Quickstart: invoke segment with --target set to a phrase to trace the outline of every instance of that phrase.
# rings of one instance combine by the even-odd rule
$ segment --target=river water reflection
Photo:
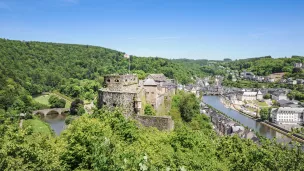
[[[246,126],[254,130],[260,134],[261,135],[270,139],[277,137],[277,142],[282,142],[287,143],[291,141],[291,139],[283,134],[280,133],[264,125],[259,122],[255,121],[255,120],[243,115],[240,113],[236,111],[229,108],[226,108],[220,101],[220,97],[216,96],[204,96],[203,99],[204,102],[229,116],[234,119],[238,121],[245,126]]]
[[[58,115],[60,114],[50,114],[52,115],[41,116],[41,119],[49,124],[54,131],[56,135],[60,135],[60,133],[64,130],[66,125],[65,122],[66,115],[64,114]]]

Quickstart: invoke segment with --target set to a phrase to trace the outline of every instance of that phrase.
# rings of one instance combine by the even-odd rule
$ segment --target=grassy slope
[[[41,96],[34,97],[34,100],[39,103],[47,105],[49,105],[49,102],[48,102],[50,95],[39,95]]]
[[[50,106],[50,105],[48,101],[51,94],[52,96],[52,93],[48,95],[42,95],[35,97],[34,98],[34,99],[36,102]],[[66,103],[65,108],[70,108],[71,103],[72,102],[68,100],[64,98],[64,100],[66,100]],[[63,98],[57,94],[53,94],[60,98]]]
[[[24,120],[23,124],[23,128],[30,127],[32,127],[33,131],[33,132],[38,133],[40,133],[48,135],[52,135],[53,133],[51,129],[48,124],[44,122],[39,119],[27,119],[29,120]]]

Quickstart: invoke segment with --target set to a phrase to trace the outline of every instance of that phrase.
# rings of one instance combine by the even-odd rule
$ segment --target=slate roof
[[[297,108],[285,107],[281,107],[278,109],[278,113],[287,112],[291,112],[300,113],[304,111],[304,108]]]
[[[286,95],[285,92],[281,91],[273,91],[275,92],[271,92],[269,93],[276,96],[285,95]]]
[[[282,99],[284,100],[280,100],[276,101],[281,105],[279,106],[289,104],[293,104],[293,102],[286,100]]]
[[[165,75],[163,74],[151,74],[148,76],[150,76],[157,82],[165,82],[167,79]]]
[[[157,84],[156,83],[153,79],[149,78],[144,81],[144,86],[156,86]]]

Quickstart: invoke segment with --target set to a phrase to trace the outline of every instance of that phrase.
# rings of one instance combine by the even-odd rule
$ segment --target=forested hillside
[[[285,77],[304,78],[304,73],[299,71],[300,70],[294,70],[294,64],[297,63],[303,63],[304,61],[304,57],[300,56],[293,56],[290,58],[273,58],[269,56],[265,56],[267,57],[254,58],[238,60],[233,61],[225,63],[223,65],[233,70],[235,70],[244,71],[242,70],[250,71],[257,75],[262,76],[266,76],[273,73],[283,72],[287,72],[286,73]]]
[[[284,72],[283,78],[288,79],[286,78],[291,78],[295,80],[298,79],[304,79],[304,69],[299,67],[295,67],[295,63],[304,63],[304,56],[293,56],[290,58],[272,58],[269,56],[265,56],[267,57],[254,58],[238,60],[219,64],[232,70],[237,70],[239,73],[245,70],[250,71],[257,75],[262,76],[267,76],[274,73]],[[297,100],[304,102],[304,84],[295,84],[297,85],[276,82],[272,83],[266,82],[268,83],[263,83],[255,81],[243,80],[239,80],[235,82],[228,79],[224,80],[223,85],[231,87],[248,88],[287,88],[292,90],[288,95],[289,98]]]
[[[124,53],[109,49],[95,46],[65,44],[36,42],[18,41],[0,39],[0,109],[15,111],[27,111],[33,108],[37,108],[37,104],[32,103],[31,96],[48,91],[57,90],[66,95],[73,98],[92,99],[94,94],[101,85],[104,75],[116,73],[120,74],[124,73],[128,73],[128,65],[129,60],[123,57]],[[131,72],[138,74],[139,78],[143,78],[150,73],[164,73],[167,77],[175,79],[182,84],[189,83],[196,77],[204,76],[204,73],[200,71],[200,65],[191,66],[182,64],[181,62],[174,61],[162,58],[142,57],[130,56],[131,66]]]

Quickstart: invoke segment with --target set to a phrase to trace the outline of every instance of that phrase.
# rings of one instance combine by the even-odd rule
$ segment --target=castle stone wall
[[[122,91],[132,85],[138,84],[138,78],[137,76],[132,74],[127,74],[129,75],[109,75],[104,77],[105,84],[108,89],[112,91]]]
[[[170,116],[151,116],[141,115],[137,115],[135,119],[137,120],[143,125],[147,127],[155,127],[160,130],[168,130],[170,131],[174,129],[174,122]]]
[[[135,110],[135,101],[137,94],[138,93],[127,92],[123,92],[107,91],[103,91],[101,90],[97,93],[99,93],[98,103],[98,107],[101,108],[105,105],[111,108],[119,107],[123,109],[123,114],[127,117],[129,117],[136,113]]]

